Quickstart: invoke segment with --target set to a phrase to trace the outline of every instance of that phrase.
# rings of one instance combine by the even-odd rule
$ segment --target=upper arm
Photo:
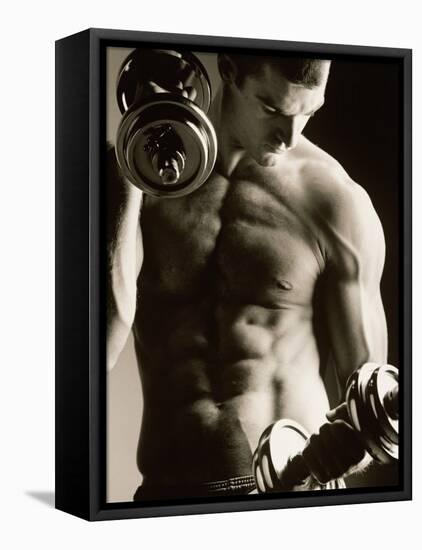
[[[381,223],[366,192],[355,183],[349,181],[341,184],[334,194],[323,223],[326,263],[325,277],[326,281],[324,298],[328,323],[331,347],[342,386],[351,373],[367,361],[385,362],[387,353],[387,333],[385,317],[380,290],[380,283],[385,259],[385,243]]]
[[[136,311],[137,279],[141,269],[143,257],[143,249],[140,225],[140,213],[142,201],[142,192],[125,180],[119,172],[115,157],[114,150],[109,150],[108,167],[106,179],[106,225],[107,259],[107,368],[112,368],[125,344],[130,332]]]

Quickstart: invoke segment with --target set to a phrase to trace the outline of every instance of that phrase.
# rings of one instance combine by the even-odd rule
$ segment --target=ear
[[[234,83],[237,75],[237,68],[232,58],[226,54],[218,54],[218,66],[221,78],[224,82],[229,83]]]

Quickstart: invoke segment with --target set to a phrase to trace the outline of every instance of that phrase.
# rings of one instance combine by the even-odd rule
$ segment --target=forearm
[[[373,299],[373,304],[368,313],[368,318],[369,326],[368,331],[370,334],[370,341],[368,362],[374,362],[384,364],[387,362],[388,346],[388,338],[386,320],[384,309],[380,293],[378,293]]]

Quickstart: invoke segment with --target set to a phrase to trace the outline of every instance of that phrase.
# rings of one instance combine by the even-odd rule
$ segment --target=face
[[[287,81],[278,70],[266,64],[259,75],[250,76],[238,87],[233,81],[230,85],[229,102],[226,121],[230,124],[230,130],[234,145],[244,149],[259,164],[263,166],[271,166],[275,165],[279,156],[296,147],[303,130],[308,121],[324,103],[324,96],[329,67],[327,62],[326,74],[319,85],[309,88]]]

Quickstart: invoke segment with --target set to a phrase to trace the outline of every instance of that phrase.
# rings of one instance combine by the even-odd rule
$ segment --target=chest
[[[143,278],[153,287],[179,296],[204,292],[217,292],[229,299],[239,300],[271,307],[280,307],[289,302],[308,301],[311,296],[314,282],[320,269],[315,241],[298,202],[289,190],[291,186],[283,187],[280,183],[258,177],[226,179],[215,173],[205,185],[191,195],[177,199],[160,199],[148,197],[143,206],[141,221],[144,246]]]

